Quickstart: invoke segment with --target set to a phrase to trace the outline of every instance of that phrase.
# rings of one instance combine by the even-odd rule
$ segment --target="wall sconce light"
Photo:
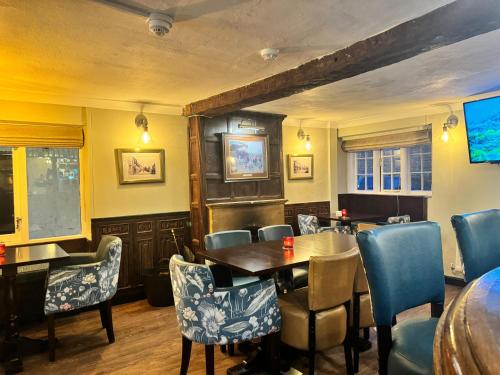
[[[458,117],[452,113],[451,113],[448,117],[446,121],[443,125],[443,133],[441,137],[441,140],[446,143],[449,139],[449,134],[448,130],[450,129],[454,129],[458,124]]]
[[[306,134],[305,133],[301,126],[302,120],[300,120],[299,123],[299,129],[297,133],[297,138],[302,141],[304,140],[306,141],[305,146],[306,150],[309,151],[311,150],[311,146],[310,135]]]
[[[141,130],[141,133],[139,137],[138,144],[142,144],[146,145],[152,142],[151,136],[148,129],[148,121],[145,115],[142,112],[136,116],[135,119],[135,123],[137,127]]]

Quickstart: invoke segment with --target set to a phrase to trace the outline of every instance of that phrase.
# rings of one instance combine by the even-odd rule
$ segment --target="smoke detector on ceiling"
[[[153,34],[159,37],[162,37],[169,32],[172,27],[173,21],[172,17],[166,14],[160,13],[151,13],[148,18],[147,21],[149,27],[149,31]]]
[[[266,48],[259,51],[262,58],[266,61],[272,61],[276,59],[278,57],[279,53],[279,49],[271,48]]]

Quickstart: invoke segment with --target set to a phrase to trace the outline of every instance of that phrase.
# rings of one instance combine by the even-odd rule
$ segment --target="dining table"
[[[18,323],[16,282],[18,274],[19,267],[59,261],[69,257],[69,255],[56,243],[47,244],[7,247],[4,255],[0,256],[0,268],[2,272],[2,277],[4,293],[5,319],[5,336],[2,351],[2,360],[6,375],[21,372],[23,369],[22,355],[26,352],[28,343],[38,341],[36,340],[25,340],[20,335]]]
[[[221,266],[224,266],[239,274],[264,278],[271,278],[277,272],[300,266],[308,265],[310,258],[314,256],[326,256],[346,252],[358,246],[354,235],[332,232],[323,232],[313,234],[294,237],[293,249],[283,249],[283,244],[281,240],[258,242],[242,246],[231,247],[207,250],[201,253],[202,257]],[[279,341],[265,336],[262,344],[265,349],[260,351],[255,360],[246,362],[228,370],[228,374],[270,373],[274,374],[279,373],[280,356]]]
[[[454,300],[450,306],[445,310],[440,319],[435,333],[433,354],[434,372],[437,375],[495,375],[500,374],[500,321],[500,266],[469,283]]]

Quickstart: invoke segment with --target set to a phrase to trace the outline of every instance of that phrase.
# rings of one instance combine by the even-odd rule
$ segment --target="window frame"
[[[428,197],[432,197],[432,184],[430,191],[423,190],[415,191],[411,191],[411,185],[408,147],[400,147],[400,168],[401,190],[391,190],[383,189],[382,180],[382,149],[373,150],[373,190],[357,190],[357,175],[356,152],[348,152],[347,163],[347,179],[348,190],[350,193],[361,194],[397,195],[425,196]],[[432,157],[432,143],[431,145],[431,159]],[[399,148],[397,147],[387,147],[390,148]]]
[[[79,234],[53,237],[48,237],[33,239],[29,239],[29,218],[28,195],[28,184],[26,154],[26,147],[12,147],[13,151],[13,168],[14,190],[14,204],[15,218],[21,218],[19,228],[16,226],[15,234],[0,235],[0,242],[4,242],[8,246],[17,246],[27,244],[35,244],[53,242],[76,239],[87,238],[88,227],[87,210],[85,205],[87,192],[86,189],[86,179],[85,156],[84,149],[79,148],[79,172],[80,202],[80,216],[81,230]]]

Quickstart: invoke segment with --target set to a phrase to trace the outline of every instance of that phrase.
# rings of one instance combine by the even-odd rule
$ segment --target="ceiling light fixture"
[[[135,121],[136,127],[140,129],[141,132],[137,143],[139,145],[141,144],[146,145],[150,143],[151,143],[152,139],[148,128],[148,121],[145,115],[142,112],[135,117]]]
[[[306,139],[305,147],[307,151],[310,151],[312,146],[311,144],[310,135],[306,135],[305,138],[306,136],[305,140]]]
[[[299,140],[304,140],[305,138],[305,133],[301,126],[302,120],[299,120],[299,129],[297,133],[297,136]]]
[[[441,137],[441,140],[446,143],[448,142],[449,138],[449,134],[448,129],[453,129],[457,126],[459,121],[457,116],[455,114],[451,113],[448,117],[446,121],[443,125],[443,133]]]
[[[278,57],[279,53],[279,49],[273,48],[265,48],[259,51],[262,58],[266,61],[273,61]]]

